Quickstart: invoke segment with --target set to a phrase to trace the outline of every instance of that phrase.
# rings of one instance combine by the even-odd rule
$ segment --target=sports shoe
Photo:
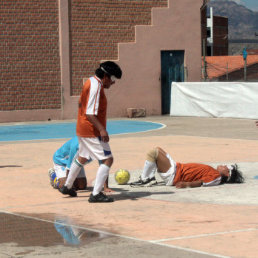
[[[58,189],[62,194],[66,195],[70,195],[72,197],[77,197],[77,193],[73,188],[69,189],[65,186],[62,186],[62,187]]]
[[[154,177],[145,179],[143,180],[140,176],[139,180],[131,183],[130,184],[131,187],[143,186],[147,186],[145,187],[155,185],[157,184],[156,178]]]
[[[50,168],[48,171],[49,178],[50,182],[50,185],[55,189],[57,189],[58,188],[55,181],[56,181],[56,176],[54,168]]]
[[[105,202],[112,202],[115,200],[111,197],[106,195],[102,192],[100,192],[100,193],[94,196],[95,195],[91,194],[88,200],[90,203]]]

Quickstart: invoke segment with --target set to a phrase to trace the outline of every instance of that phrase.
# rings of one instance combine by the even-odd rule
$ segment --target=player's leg
[[[75,158],[72,164],[66,181],[65,186],[69,189],[71,189],[75,180],[78,176],[83,168],[83,167],[87,162],[88,160],[86,158],[79,156],[76,158]]]
[[[102,190],[108,178],[109,172],[113,162],[113,157],[109,157],[109,158],[105,160],[101,160],[103,161],[101,165],[99,167],[96,176],[96,178],[94,186],[93,191],[89,199],[89,202],[112,202],[115,200],[111,197],[106,195],[102,192]]]
[[[101,192],[104,185],[109,174],[109,171],[113,163],[113,157],[111,157],[105,160],[102,160],[102,162],[99,167],[97,172],[96,177],[95,184],[93,190],[93,195],[96,195],[100,193],[98,192]]]
[[[165,173],[170,169],[171,165],[169,158],[167,157],[167,153],[162,149],[160,147],[156,148],[158,149],[158,153],[156,161],[157,167],[158,172],[161,173]]]
[[[73,185],[74,185],[74,188],[76,191],[81,190],[86,190],[87,186],[87,181],[86,177],[84,178],[76,178]]]
[[[157,169],[157,161],[159,154],[159,150],[161,149],[157,147],[149,151],[147,154],[143,169],[142,173],[138,181],[136,181],[129,184],[132,186],[149,186],[155,184],[157,184],[157,182],[155,178],[155,173]]]
[[[97,139],[92,139],[90,143],[91,153],[91,157],[100,161],[100,165],[97,171],[96,178],[94,186],[93,191],[89,199],[89,202],[112,202],[115,200],[111,197],[106,195],[102,192],[102,190],[108,178],[110,169],[113,163],[113,158],[111,150],[109,145],[107,142],[103,142],[96,138]]]
[[[162,149],[160,148],[158,148],[158,155],[156,161],[157,167],[157,171],[165,183],[166,185],[170,185],[170,187],[173,183],[173,181],[176,171],[176,163],[171,157],[171,156]]]
[[[84,168],[82,168],[79,174],[75,180],[73,185],[76,191],[77,190],[85,190],[87,187],[87,179],[85,173]]]
[[[73,185],[75,180],[79,174],[85,163],[87,163],[87,159],[83,157],[79,156],[78,157],[74,159],[72,165],[71,165],[69,173],[64,186],[61,188],[59,188],[59,191],[63,194],[68,194],[73,197],[76,197],[77,195],[76,191],[72,188]]]

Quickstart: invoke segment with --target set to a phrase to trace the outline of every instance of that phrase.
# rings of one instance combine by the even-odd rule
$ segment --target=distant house
[[[237,56],[207,56],[205,59],[205,67],[203,61],[203,66],[206,71],[206,80],[209,81],[244,81],[244,70],[245,64],[242,54]],[[258,81],[258,55],[248,55],[246,65],[246,81]],[[204,74],[203,77],[204,80]]]
[[[211,6],[209,9],[209,15],[207,18],[207,55],[210,56],[223,56],[228,55],[228,18],[226,17],[218,16],[214,16],[213,13],[213,9]]]

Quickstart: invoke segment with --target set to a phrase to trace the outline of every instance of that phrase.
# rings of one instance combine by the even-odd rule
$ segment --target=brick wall
[[[72,86],[71,95],[80,95],[82,84],[82,78],[88,77],[94,74],[95,71],[101,60],[118,60],[118,42],[135,42],[135,25],[147,25],[151,24],[151,7],[167,7],[168,1],[164,0],[101,0],[97,1],[93,0],[71,0],[70,7],[70,27],[71,45],[72,81]]]
[[[24,110],[41,109],[55,109],[60,108],[60,71],[59,48],[58,15],[58,2],[51,0],[25,0],[21,1],[9,0],[1,0],[0,3],[0,67],[0,111]]]
[[[3,0],[0,3],[0,26],[1,31],[0,38],[0,70],[1,74],[0,81],[0,111],[55,109],[61,109],[61,85],[59,42],[58,1],[52,0],[25,0],[21,1]],[[118,42],[135,42],[135,25],[146,25],[151,24],[151,7],[167,7],[168,0],[102,0],[98,1],[92,0],[69,0],[70,13],[70,47],[71,69],[71,96],[80,95],[82,84],[82,79],[93,74],[101,60],[118,60]]]

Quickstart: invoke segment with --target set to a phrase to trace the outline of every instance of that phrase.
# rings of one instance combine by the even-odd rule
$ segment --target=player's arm
[[[97,129],[100,133],[101,137],[101,140],[104,142],[109,142],[109,137],[108,133],[104,127],[100,122],[97,117],[98,116],[92,115],[90,115],[86,114],[86,115],[88,119]]]
[[[189,188],[198,187],[202,186],[203,182],[200,180],[196,181],[194,181],[190,182],[180,181],[175,185],[177,189],[178,188],[184,188],[191,187]]]

